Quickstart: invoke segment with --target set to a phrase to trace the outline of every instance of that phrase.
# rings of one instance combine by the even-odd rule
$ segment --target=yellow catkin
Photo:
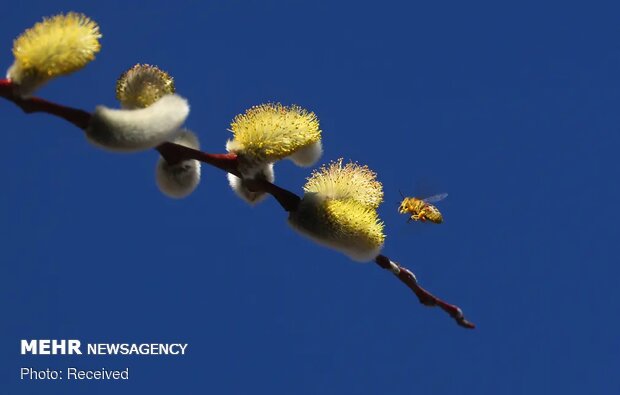
[[[366,262],[375,258],[380,252],[385,241],[384,224],[380,220],[376,210],[383,198],[382,184],[376,180],[376,174],[367,167],[354,163],[343,165],[342,158],[322,167],[311,175],[304,187],[305,193],[298,207],[289,214],[289,222],[293,228],[320,244],[333,248],[345,254],[355,261]]]
[[[366,262],[375,258],[380,252],[385,241],[384,226],[374,209],[363,205],[354,200],[325,200],[313,194],[304,196],[297,209],[289,214],[289,224],[296,230],[319,244],[338,250],[357,262]]]
[[[94,59],[95,55],[100,49],[99,40],[101,36],[98,25],[83,14],[71,12],[64,15],[57,15],[35,24],[32,28],[28,29],[14,41],[13,50],[15,61],[12,71],[14,75],[9,77],[19,83],[20,77],[26,77],[30,74],[35,74],[47,79],[73,72],[81,68]]]
[[[385,225],[379,219],[377,212],[373,209],[365,206],[354,200],[328,200],[323,203],[325,210],[325,221],[330,224],[331,232],[330,238],[341,241],[346,244],[356,245],[359,248],[374,249],[383,245],[385,238],[383,231]]]
[[[137,64],[123,73],[117,81],[116,88],[116,96],[124,108],[144,108],[149,106],[154,103],[166,94],[171,94],[175,92],[174,80],[169,74],[155,66],[144,64]]]
[[[237,115],[231,124],[231,128],[234,138],[228,145],[229,150],[250,158],[266,161],[274,161],[282,159],[303,148],[320,140],[321,136],[318,119],[315,114],[295,105],[289,106],[269,103],[253,107],[243,114]]]
[[[362,166],[356,163],[350,162],[343,166],[343,160],[341,158],[313,172],[304,187],[305,193],[316,193],[331,199],[352,199],[368,207],[377,208],[383,200],[383,195],[382,184],[376,180],[376,174],[366,166]]]

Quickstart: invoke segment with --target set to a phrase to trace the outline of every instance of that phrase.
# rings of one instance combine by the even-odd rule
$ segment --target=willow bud
[[[186,160],[173,164],[169,164],[161,155],[156,166],[156,182],[158,187],[163,194],[172,198],[183,198],[191,194],[197,187],[200,181],[201,171],[201,165],[199,161],[192,159]],[[183,130],[181,135],[171,142],[194,149],[200,148],[197,136],[189,130]]]
[[[232,174],[228,173],[227,176],[229,183],[232,189],[237,195],[248,203],[252,205],[259,203],[266,197],[266,193],[261,191],[254,191],[250,188],[249,188],[247,179],[242,179]],[[273,183],[275,179],[273,164],[269,163],[259,168],[255,168],[252,180],[264,180]]]
[[[165,95],[147,108],[129,110],[125,109],[111,109],[104,106],[98,106],[91,118],[90,124],[86,131],[86,136],[91,143],[104,149],[117,152],[134,152],[149,149],[176,138],[181,132],[180,128],[189,114],[189,105],[186,99],[177,95]]]
[[[95,54],[100,50],[99,40],[101,36],[98,24],[82,14],[71,12],[64,15],[57,15],[37,23],[14,40],[13,49],[15,60],[7,73],[7,77],[15,86],[16,93],[25,98],[29,97],[40,87],[53,78],[71,73],[80,69],[95,58]]]

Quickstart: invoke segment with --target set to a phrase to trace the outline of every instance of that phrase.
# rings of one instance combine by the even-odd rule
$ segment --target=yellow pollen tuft
[[[116,96],[124,108],[132,109],[137,108],[145,108],[154,103],[166,94],[171,94],[175,92],[175,88],[173,79],[169,74],[155,66],[144,64],[137,64],[123,73],[117,81],[116,88]]]
[[[355,261],[366,262],[375,258],[382,248],[385,240],[384,225],[380,220],[376,210],[383,198],[382,185],[376,178],[376,174],[367,167],[352,162],[344,165],[341,158],[328,164],[313,172],[304,188],[305,193],[297,209],[289,213],[289,222],[293,228],[320,244],[333,248],[345,254]]]
[[[367,207],[376,208],[380,205],[383,200],[383,195],[382,184],[376,180],[376,174],[366,166],[362,166],[356,163],[350,162],[343,166],[343,159],[341,158],[325,166],[325,165],[312,173],[304,187],[305,193],[315,193],[329,199],[352,199]]]
[[[19,84],[22,79],[35,78],[45,80],[70,73],[78,70],[94,59],[95,55],[100,49],[99,40],[101,36],[98,25],[83,14],[71,12],[64,15],[57,15],[37,23],[14,40],[13,51],[15,62],[9,73],[9,78]]]
[[[231,130],[235,139],[229,143],[229,149],[234,152],[263,161],[272,162],[287,157],[295,152],[320,140],[321,136],[318,119],[315,114],[295,105],[289,107],[278,104],[269,103],[253,107],[243,114],[237,115],[231,124]]]
[[[373,209],[365,206],[354,200],[328,200],[324,202],[325,208],[325,219],[332,229],[332,238],[362,249],[376,249],[383,245],[385,238],[383,231],[385,225],[379,219],[377,212]]]

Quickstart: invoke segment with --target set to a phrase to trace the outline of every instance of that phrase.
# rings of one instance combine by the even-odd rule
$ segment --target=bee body
[[[438,201],[444,198],[447,194],[440,194],[427,199],[421,199],[414,197],[404,197],[399,208],[399,213],[404,214],[409,214],[410,216],[409,220],[425,222],[428,221],[438,224],[443,223],[443,218],[441,212],[433,205],[429,203],[429,200]]]

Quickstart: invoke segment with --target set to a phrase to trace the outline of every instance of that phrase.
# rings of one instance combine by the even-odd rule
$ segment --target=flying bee
[[[398,210],[400,214],[411,214],[408,222],[412,220],[425,222],[428,221],[438,224],[443,222],[443,218],[441,212],[433,205],[430,203],[435,203],[446,198],[448,194],[447,193],[443,193],[431,196],[427,198],[421,199],[414,197],[406,197],[400,192],[403,198]]]

